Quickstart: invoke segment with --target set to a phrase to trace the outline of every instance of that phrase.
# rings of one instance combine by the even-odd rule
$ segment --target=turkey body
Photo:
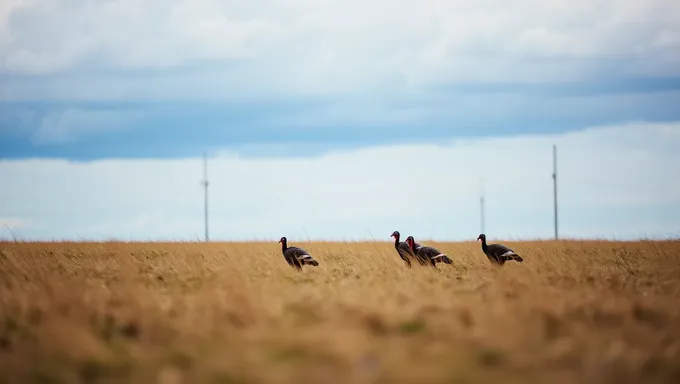
[[[442,262],[446,264],[452,264],[452,260],[445,254],[433,247],[427,246],[423,246],[414,241],[413,235],[407,238],[407,242],[412,251],[415,253],[419,261],[423,264],[429,263],[432,267],[436,267],[436,264]]]
[[[302,266],[305,265],[317,266],[320,264],[307,251],[301,248],[297,247],[289,247],[287,243],[287,237],[282,237],[279,241],[282,245],[282,253],[286,261],[290,266],[302,271]]]
[[[484,253],[492,264],[500,265],[501,266],[505,264],[505,262],[510,261],[523,262],[523,258],[512,250],[506,246],[499,244],[487,244],[485,234],[480,234],[477,239],[482,241],[482,249]]]

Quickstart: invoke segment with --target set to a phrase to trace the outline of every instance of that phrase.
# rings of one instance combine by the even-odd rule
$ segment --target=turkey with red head
[[[408,236],[406,241],[410,249],[415,253],[417,258],[425,262],[429,262],[432,267],[436,267],[436,263],[441,263],[452,264],[452,260],[445,254],[433,247],[427,246],[423,246],[419,244],[415,241],[413,236]]]

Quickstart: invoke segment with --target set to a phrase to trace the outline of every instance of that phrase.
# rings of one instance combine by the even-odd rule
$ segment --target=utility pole
[[[480,182],[480,233],[483,234],[485,230],[485,202],[484,191],[485,193],[484,186],[484,179],[481,179]]]
[[[208,220],[208,184],[209,186],[207,171],[207,155],[204,151],[204,177],[203,181],[204,191],[204,215],[205,237],[205,241],[207,242],[209,241]]]
[[[552,177],[553,175],[554,193],[554,224],[555,240],[559,239],[558,238],[558,215],[557,192],[557,150],[556,145],[553,145],[553,172]]]

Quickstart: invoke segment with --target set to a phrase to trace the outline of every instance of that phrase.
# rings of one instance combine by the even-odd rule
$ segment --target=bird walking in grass
[[[414,253],[416,258],[421,266],[427,265],[431,263],[430,259],[422,252],[420,254],[418,253],[423,246],[414,240],[413,236],[408,236],[406,242],[407,245],[410,251]]]
[[[487,245],[486,238],[486,234],[480,234],[477,239],[477,241],[482,240],[482,249],[484,253],[492,264],[496,264],[502,266],[505,262],[513,260],[517,262],[523,262],[523,258],[517,254],[511,249],[503,245],[499,244],[493,244]]]
[[[282,237],[279,241],[282,245],[282,253],[285,259],[290,266],[302,271],[302,266],[305,265],[318,266],[319,264],[308,252],[301,248],[297,247],[288,247],[287,241],[287,237]]]
[[[407,243],[403,242],[400,242],[400,235],[399,231],[394,231],[390,237],[394,237],[395,241],[394,245],[400,257],[405,263],[408,268],[411,268],[412,264],[411,263],[411,259],[418,259],[414,253]]]
[[[429,262],[432,267],[436,267],[436,264],[442,262],[448,264],[452,264],[452,260],[445,254],[433,247],[427,246],[423,246],[419,244],[415,241],[413,236],[408,236],[406,240],[409,247],[416,255],[419,261],[422,260],[421,264]]]

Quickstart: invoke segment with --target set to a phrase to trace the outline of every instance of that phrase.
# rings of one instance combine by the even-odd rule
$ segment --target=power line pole
[[[208,220],[208,184],[209,186],[207,171],[207,155],[204,151],[204,177],[203,181],[204,191],[204,215],[205,237],[205,241],[207,242],[209,241]]]
[[[485,210],[484,183],[484,179],[481,179],[480,182],[480,228],[480,233],[485,233]]]
[[[554,224],[555,240],[559,239],[558,238],[558,216],[557,193],[557,150],[556,145],[553,145],[553,172],[552,177],[553,175],[554,193]]]

